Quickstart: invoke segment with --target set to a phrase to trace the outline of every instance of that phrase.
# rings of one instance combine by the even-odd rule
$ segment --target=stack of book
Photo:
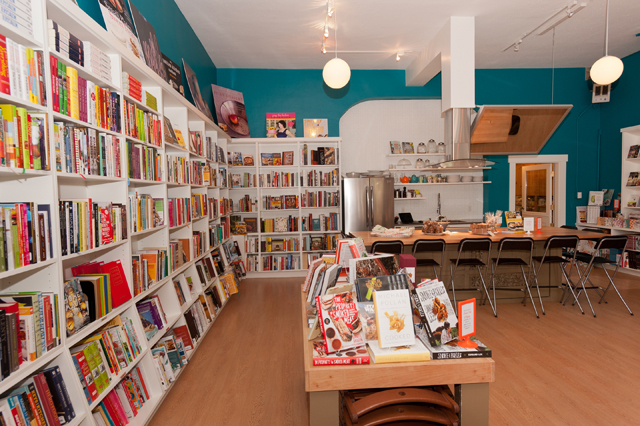
[[[160,330],[167,326],[167,318],[162,306],[162,304],[158,295],[155,295],[140,302],[136,305],[145,333],[147,340],[149,340]]]
[[[1,203],[0,208],[0,272],[15,269],[51,259],[53,255],[53,245],[50,206],[31,203]]]
[[[303,235],[302,240],[302,246],[304,251],[335,251],[336,249],[338,239],[340,239],[340,234],[325,234],[327,235],[319,236]]]
[[[128,102],[125,98],[124,103],[124,128],[126,135],[156,146],[162,146],[161,122],[158,115],[139,109],[134,103]]]
[[[92,43],[84,40],[85,58],[84,66],[88,71],[102,79],[110,82],[112,78],[111,75],[111,61],[110,57]]]
[[[171,267],[171,271],[177,270],[190,261],[190,239],[187,238],[183,239],[178,239],[170,240],[169,245],[169,256]]]
[[[265,256],[261,256],[262,264],[262,271],[271,271],[292,270],[296,270],[301,268],[300,257],[296,255],[269,255]]]
[[[131,372],[124,377],[122,381],[115,386],[96,407],[91,413],[97,425],[125,425],[131,422],[137,415],[139,411],[148,401],[151,397],[147,386],[144,373],[141,366],[136,366]]]
[[[297,186],[298,178],[299,174],[296,172],[281,172],[271,171],[270,173],[264,174],[260,174],[258,179],[260,187],[293,187]]]
[[[172,227],[184,225],[192,220],[191,205],[191,201],[187,198],[168,198],[168,208],[169,226]]]
[[[207,211],[208,207],[207,194],[192,193],[191,197],[192,205],[192,209],[193,217],[196,218],[206,217],[208,213]]]
[[[338,213],[332,213],[328,214],[321,214],[316,218],[313,217],[313,214],[310,214],[306,217],[301,217],[303,231],[338,231],[339,221]]]
[[[65,255],[77,253],[112,243],[119,242],[127,238],[127,219],[126,206],[122,204],[106,202],[93,202],[91,198],[59,201],[60,217],[60,225],[62,254]]]
[[[252,199],[248,194],[245,195],[236,202],[234,202],[234,211],[243,212],[252,212],[257,210],[257,199]]]
[[[32,9],[30,0],[13,0],[11,1],[5,1],[2,8],[0,10],[0,14],[4,23],[18,32],[33,38]]]
[[[13,391],[6,397],[0,400],[0,417],[4,425],[31,425],[35,424],[50,425],[69,424],[76,416],[72,402],[67,390],[66,385],[59,366],[54,366],[45,369],[23,382],[21,386]]]
[[[49,155],[48,127],[46,114],[28,113],[26,109],[9,104],[0,104],[0,166],[40,170],[50,170]]]
[[[329,172],[325,172],[316,170],[312,170],[307,172],[301,176],[300,181],[300,186],[339,186],[340,183],[339,178],[339,173],[338,169],[334,169],[333,171]]]
[[[189,174],[189,178],[190,176],[189,183],[192,185],[204,185],[204,171],[205,167],[209,167],[205,163],[195,160],[191,160],[188,162]]]
[[[46,292],[32,291],[31,292],[7,293],[0,294],[0,334],[2,338],[0,344],[0,378],[5,379],[18,370],[21,364],[34,361],[53,349],[60,344],[60,334],[58,308],[58,294]]]
[[[262,196],[262,210],[269,210],[292,209],[297,209],[299,206],[298,195],[291,195],[269,196]]]
[[[142,102],[142,92],[143,92],[140,81],[130,75],[126,72],[122,72],[122,87],[124,94],[138,101],[138,102]]]
[[[338,191],[333,192],[323,191],[318,191],[310,192],[307,189],[301,196],[301,207],[335,207],[339,206],[340,199],[340,195]]]
[[[193,257],[195,258],[200,256],[204,253],[207,248],[206,245],[206,231],[197,231],[193,230],[192,233],[193,250],[194,252]]]
[[[131,232],[138,232],[158,227],[164,225],[164,198],[154,198],[150,195],[146,194],[140,194],[136,191],[128,193],[131,230]]]
[[[132,255],[132,270],[134,295],[137,295],[149,289],[156,283],[161,281],[169,275],[168,254],[166,248],[146,248]]]
[[[70,349],[70,353],[88,403],[92,403],[98,399],[123,370],[127,368],[142,353],[142,348],[131,319],[118,316],[106,324],[101,331],[85,339],[78,345]]]
[[[126,141],[127,157],[127,169],[128,177],[134,179],[139,179],[151,181],[162,181],[162,155],[158,149],[128,140]]]
[[[54,122],[54,135],[56,159],[56,170],[68,173],[76,173],[88,175],[115,177],[121,177],[121,157],[120,144],[118,138],[110,134],[98,133],[95,129],[79,127],[63,122]]]
[[[177,156],[167,155],[167,176],[168,182],[172,183],[176,183],[187,184],[190,182],[189,173],[188,161],[186,158]]]
[[[7,37],[0,35],[0,51],[4,52],[0,56],[0,92],[40,105],[46,106],[46,93],[44,87],[44,70],[43,55],[42,51],[36,51],[19,44]],[[5,11],[4,3],[0,11]]]
[[[285,232],[298,232],[298,217],[288,216],[290,217],[280,217],[268,219],[261,219],[261,232],[265,233],[278,232],[276,233]]]

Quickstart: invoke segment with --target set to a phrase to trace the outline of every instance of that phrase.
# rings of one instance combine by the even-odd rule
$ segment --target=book
[[[341,351],[332,353],[328,353],[325,343],[322,339],[317,339],[312,341],[313,349],[313,366],[334,365],[361,365],[370,363],[370,356],[365,346],[350,349],[345,351]]]
[[[119,3],[113,2],[106,0],[99,0],[100,9],[106,26],[107,31],[119,41],[131,52],[138,58],[144,61],[144,54],[135,30],[133,20],[129,12],[128,8],[124,7]]]
[[[349,281],[355,283],[356,279],[359,278],[374,277],[388,275],[392,275],[398,272],[398,264],[394,255],[390,254],[376,254],[366,257],[349,259]]]
[[[359,347],[364,345],[364,340],[362,334],[362,327],[359,318],[354,294],[350,292],[326,295],[316,297],[316,305],[318,308],[318,319],[322,328],[322,333],[327,353],[331,353]]]
[[[433,280],[411,290],[411,297],[413,306],[417,311],[424,329],[428,336],[432,346],[439,346],[457,338],[458,334],[458,322],[455,310],[451,303],[446,289],[443,282],[437,280]]]
[[[242,161],[243,159],[243,165],[246,166],[253,166],[255,165],[253,155],[249,154],[243,154]]]
[[[367,343],[372,361],[377,364],[401,362],[414,362],[427,361],[431,359],[430,351],[422,344],[420,340],[416,340],[414,344],[396,347],[385,348],[381,348],[375,340]]]
[[[409,290],[409,283],[406,274],[396,274],[373,277],[356,278],[355,283],[358,302],[373,302],[373,294],[378,291],[397,290],[404,289]]]
[[[414,152],[414,146],[412,142],[402,142],[402,153],[405,154],[413,154]]]
[[[303,119],[304,131],[304,138],[328,137],[328,119]]]
[[[129,4],[132,16],[143,53],[145,63],[158,75],[165,80],[167,79],[166,70],[162,60],[162,54],[159,47],[155,29],[131,2]]]
[[[88,299],[83,292],[78,279],[74,278],[72,280],[65,282],[64,289],[65,313],[67,336],[71,336],[73,335],[90,323],[90,316]]]
[[[501,232],[506,233],[520,233],[524,232],[524,228],[523,219],[519,211],[505,211],[506,229]]]
[[[282,154],[280,153],[273,153],[273,166],[282,166]]]
[[[413,327],[413,316],[411,306],[411,302],[408,289],[401,290],[395,290],[377,291],[373,292],[373,298],[378,339],[378,343],[381,348],[385,348],[412,345],[416,342]]]
[[[236,91],[212,84],[211,86],[215,111],[219,127],[231,137],[246,138],[250,138],[250,133],[243,94],[240,92]]]
[[[213,117],[209,108],[208,103],[205,102],[202,96],[196,74],[183,58],[182,60],[184,71],[185,69],[185,75],[190,92],[191,93],[194,105],[207,117],[213,122]]]
[[[637,186],[639,179],[639,172],[630,172],[629,175],[626,186],[628,187],[633,186]]]
[[[274,154],[272,153],[261,153],[261,162],[262,166],[273,166],[274,164]]]
[[[294,151],[284,151],[282,154],[282,165],[293,165],[294,163]]]
[[[390,148],[391,154],[396,154],[394,155],[403,154],[402,149],[399,141],[390,141]]]
[[[471,341],[478,345],[477,348],[466,348],[458,346],[458,342],[454,340],[442,345],[437,346],[433,346],[430,341],[427,334],[424,330],[421,324],[416,324],[415,327],[416,335],[418,339],[426,348],[431,353],[431,358],[435,360],[446,359],[479,358],[492,356],[492,351],[481,342],[474,336],[469,337]]]
[[[268,138],[285,138],[290,137],[292,138],[296,136],[296,124],[295,113],[266,113],[267,135]]]
[[[165,69],[166,75],[166,81],[179,93],[184,97],[185,96],[182,75],[180,66],[168,57],[162,52],[162,61]]]
[[[246,217],[245,216],[244,221],[246,225],[246,232],[249,233],[257,233],[258,231],[258,225],[257,218],[255,217]]]
[[[638,158],[638,156],[640,149],[640,145],[633,145],[629,147],[628,157],[626,158]]]

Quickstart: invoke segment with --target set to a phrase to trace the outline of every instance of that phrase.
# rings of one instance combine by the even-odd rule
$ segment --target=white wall
[[[430,138],[438,142],[444,141],[444,119],[441,114],[441,100],[373,100],[360,103],[348,110],[340,119],[340,136],[343,140],[341,154],[343,173],[355,171],[362,172],[369,170],[387,170],[390,164],[396,164],[401,157],[385,157],[390,153],[389,142],[394,140],[413,142],[416,149],[419,142],[427,143]],[[415,219],[422,220],[429,218],[436,219],[437,193],[441,194],[442,213],[450,219],[480,219],[483,214],[483,185],[426,185],[406,188],[419,189],[426,199],[425,201],[395,201],[395,214],[402,212],[411,212]],[[407,172],[409,178],[413,174],[419,175],[419,172]],[[473,176],[482,175],[482,172],[468,173]],[[417,157],[408,157],[414,165]],[[424,172],[426,176],[436,172]],[[403,189],[401,183],[397,187]]]

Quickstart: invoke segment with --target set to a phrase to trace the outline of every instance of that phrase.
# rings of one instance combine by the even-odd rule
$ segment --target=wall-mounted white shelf
[[[428,199],[425,197],[414,197],[410,198],[409,197],[405,198],[394,198],[394,201],[425,201]]]
[[[483,181],[479,182],[452,182],[430,183],[394,183],[394,186],[398,187],[405,186],[416,186],[443,185],[466,185],[483,184],[487,184],[492,182],[490,181]]]
[[[386,157],[399,158],[410,156],[417,157],[443,157],[447,155],[446,153],[428,153],[418,154],[414,153],[412,154],[386,154]]]

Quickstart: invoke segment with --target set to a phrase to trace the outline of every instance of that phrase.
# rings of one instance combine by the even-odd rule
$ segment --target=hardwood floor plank
[[[498,304],[498,318],[494,317],[488,304],[477,309],[478,338],[491,348],[496,362],[496,382],[490,385],[490,424],[516,426],[636,424],[640,414],[638,399],[640,392],[640,326],[638,316],[630,316],[613,290],[607,294],[608,304],[597,304],[595,292],[589,291],[597,316],[593,318],[583,295],[580,300],[587,315],[582,315],[577,307],[553,302],[544,303],[547,314],[537,320],[529,303],[526,307],[518,303]],[[299,279],[248,279],[242,282],[239,295],[232,298],[151,422],[150,426],[206,425],[243,426],[308,426],[308,400],[305,392],[300,335]],[[640,287],[638,278],[621,275],[616,280],[629,306],[640,313]],[[595,283],[605,284],[604,274],[595,271],[592,276]]]

